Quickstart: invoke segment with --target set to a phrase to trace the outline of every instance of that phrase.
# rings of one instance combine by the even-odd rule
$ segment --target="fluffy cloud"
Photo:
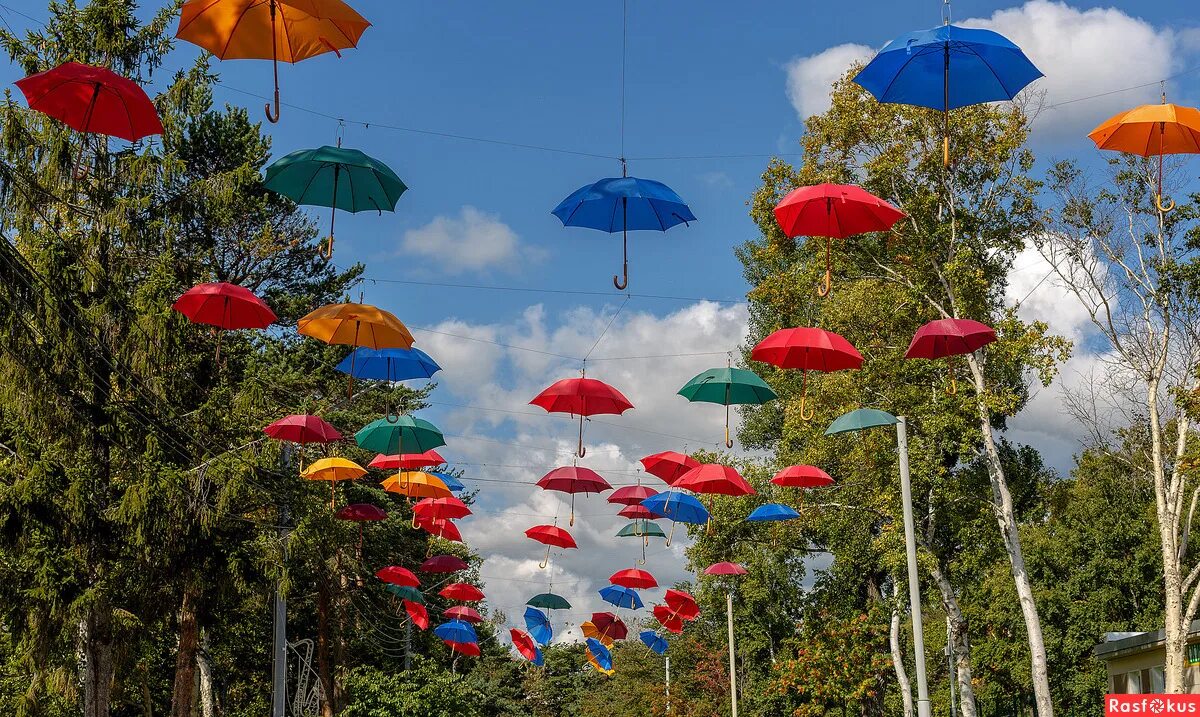
[[[801,120],[829,109],[831,85],[855,63],[868,61],[875,52],[869,47],[858,44],[841,44],[813,55],[795,58],[785,65],[787,95]]]
[[[432,264],[447,274],[456,274],[494,269],[513,269],[519,261],[539,258],[535,252],[521,243],[516,233],[495,214],[488,213],[471,206],[464,206],[458,217],[437,216],[426,225],[406,231],[401,241],[400,252],[437,260]]]

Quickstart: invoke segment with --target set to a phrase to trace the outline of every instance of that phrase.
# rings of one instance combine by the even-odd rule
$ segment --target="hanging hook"
[[[826,269],[823,280],[823,285],[817,288],[817,293],[819,297],[824,298],[830,294],[831,290],[832,277],[831,270],[831,238],[826,237]]]

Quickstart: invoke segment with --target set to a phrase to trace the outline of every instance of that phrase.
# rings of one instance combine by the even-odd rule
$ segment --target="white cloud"
[[[420,256],[434,260],[430,265],[447,274],[456,274],[494,269],[514,269],[519,261],[540,259],[539,253],[521,243],[516,233],[495,214],[482,211],[472,206],[464,206],[458,217],[438,216],[424,226],[407,230],[402,238],[400,248],[402,253]]]
[[[817,54],[792,59],[785,67],[787,76],[786,89],[787,95],[801,120],[826,111],[830,106],[831,85],[846,72],[852,64],[869,60],[875,53],[871,48],[860,44],[842,44],[827,49]]]

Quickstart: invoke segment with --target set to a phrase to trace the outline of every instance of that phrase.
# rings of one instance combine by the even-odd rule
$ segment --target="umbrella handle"
[[[581,413],[579,421],[579,436],[576,457],[582,458],[586,456],[586,449],[583,444],[582,440],[583,432],[583,425],[584,417]]]
[[[672,525],[667,538],[665,546],[669,548],[672,542],[673,536],[677,523],[674,521],[672,521]]]
[[[550,546],[548,545],[546,549],[545,557],[539,563],[539,569],[545,569],[548,565],[550,553]]]
[[[725,444],[727,448],[731,449],[734,447],[734,443],[731,439],[729,425],[729,404],[726,404],[725,429]]]
[[[1168,198],[1166,199],[1166,203],[1164,206],[1164,197],[1160,194],[1156,194],[1155,201],[1157,208],[1160,212],[1165,213],[1172,211],[1176,205],[1174,201]]]
[[[622,197],[622,212],[623,216],[622,220],[623,250],[623,280],[619,281],[616,275],[613,276],[613,286],[619,290],[623,290],[627,288],[628,284],[628,267],[627,244],[627,198]]]
[[[950,385],[946,390],[946,394],[952,396],[957,395],[957,385],[955,372],[952,360],[949,364],[949,371]]]
[[[273,123],[278,123],[280,116],[280,107],[278,73],[278,60],[276,26],[276,0],[271,0],[269,6],[271,23],[272,43],[272,52],[274,87],[274,114],[272,114],[272,109],[269,103],[264,106],[265,113],[269,122]]]
[[[569,527],[573,527],[574,523],[574,492],[571,495],[571,504],[569,522]]]
[[[799,415],[800,419],[806,422],[812,420],[815,413],[815,409],[810,409],[807,413],[805,412],[806,396],[807,370],[802,370],[802,390],[800,398]]]
[[[818,287],[817,291],[818,297],[825,298],[830,294],[832,281],[831,264],[831,239],[826,237],[826,270],[823,279],[823,285]]]

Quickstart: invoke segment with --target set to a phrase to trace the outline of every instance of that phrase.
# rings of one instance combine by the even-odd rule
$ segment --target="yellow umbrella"
[[[420,471],[406,471],[390,477],[383,481],[382,486],[387,491],[404,495],[411,498],[437,498],[452,497],[452,493],[443,480],[432,474]]]
[[[1156,205],[1161,212],[1168,212],[1176,205],[1170,200],[1164,205],[1162,195],[1162,157],[1167,154],[1200,154],[1200,109],[1166,103],[1164,94],[1162,103],[1141,106],[1119,113],[1098,126],[1088,135],[1099,149],[1118,151],[1147,157],[1158,156],[1158,188],[1156,196]]]
[[[585,638],[595,638],[607,647],[611,647],[614,642],[613,638],[606,634],[601,632],[591,621],[584,621],[580,626]]]
[[[593,655],[589,652],[585,651],[587,655],[587,661],[592,667],[603,674],[611,676],[616,671],[612,668],[606,669],[600,666]]]
[[[335,490],[337,481],[352,480],[366,475],[367,471],[359,465],[351,460],[339,457],[322,458],[313,463],[301,472],[301,477],[311,480],[318,480],[329,481],[331,486],[331,510],[335,504]]]
[[[322,306],[298,320],[297,327],[299,333],[333,345],[346,345],[375,349],[409,349],[415,340],[405,325],[391,313],[371,305],[357,303],[341,303]],[[352,352],[348,389],[352,393],[354,374],[354,359],[356,354]]]

